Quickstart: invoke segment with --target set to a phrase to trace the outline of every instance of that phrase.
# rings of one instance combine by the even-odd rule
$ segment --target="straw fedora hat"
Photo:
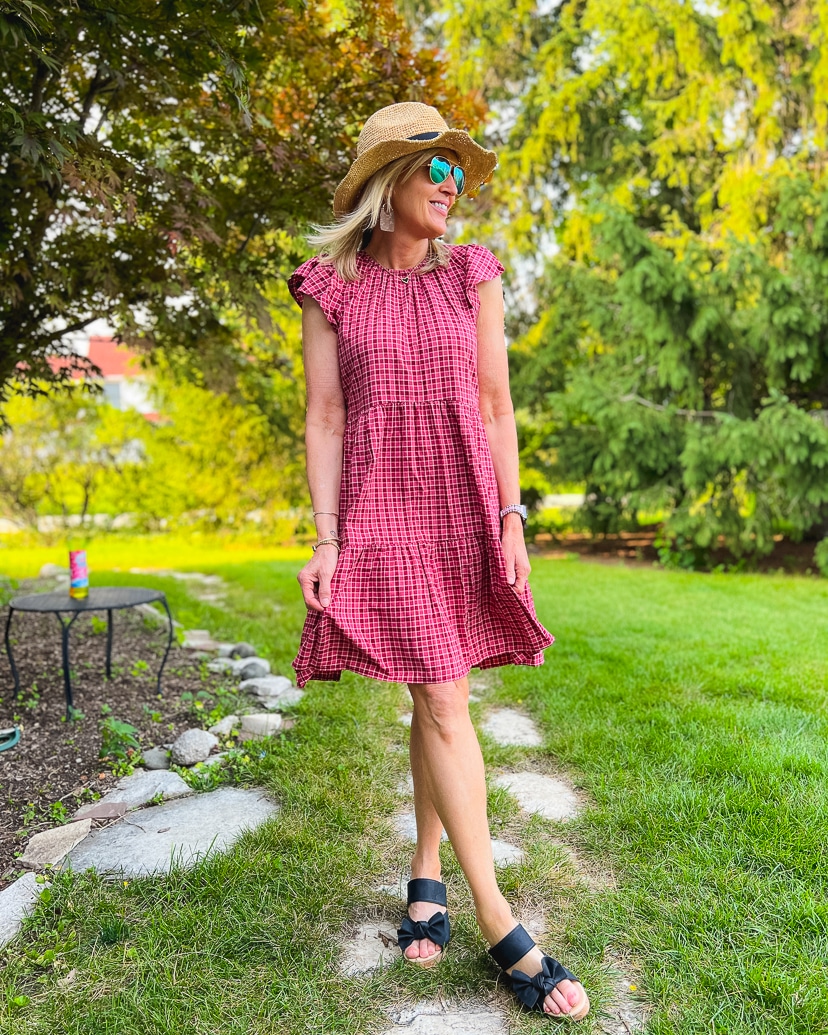
[[[364,124],[357,143],[357,156],[347,174],[335,191],[333,206],[336,217],[345,215],[352,210],[365,183],[376,171],[396,159],[421,150],[444,148],[457,154],[466,176],[466,193],[475,190],[491,176],[497,164],[496,154],[476,144],[466,131],[450,129],[435,108],[419,102],[403,102],[387,106],[374,113]]]

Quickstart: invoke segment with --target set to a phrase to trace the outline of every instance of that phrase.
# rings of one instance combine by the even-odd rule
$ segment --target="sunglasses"
[[[429,175],[432,183],[436,185],[443,183],[450,175],[452,176],[459,196],[463,194],[465,183],[465,174],[462,168],[458,165],[454,165],[444,157],[436,156],[431,159],[428,165]]]

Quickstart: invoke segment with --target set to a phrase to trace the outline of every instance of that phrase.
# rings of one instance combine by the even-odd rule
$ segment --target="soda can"
[[[83,599],[88,596],[89,584],[86,550],[71,550],[69,554],[70,578],[70,597],[77,599]]]

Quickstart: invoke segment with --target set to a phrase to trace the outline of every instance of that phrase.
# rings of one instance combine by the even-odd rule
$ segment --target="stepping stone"
[[[551,820],[562,821],[574,818],[580,811],[580,803],[573,789],[561,780],[533,772],[503,774],[495,778],[494,784],[511,792],[524,810]]]
[[[339,970],[346,976],[356,976],[390,964],[399,956],[396,931],[388,922],[366,922],[340,943],[342,954]]]
[[[398,814],[392,818],[392,823],[398,834],[402,839],[416,843],[417,832],[416,831],[416,814],[412,811]],[[447,841],[448,837],[444,829],[441,838],[442,841]]]
[[[106,794],[101,800],[102,804],[117,801],[126,803],[129,809],[138,808],[160,795],[166,800],[192,794],[192,790],[178,774],[165,770],[155,770],[149,771],[137,770],[132,774],[119,780],[114,789]]]
[[[92,820],[87,817],[34,835],[28,843],[20,861],[23,865],[33,868],[39,868],[49,865],[55,865],[89,834]]]
[[[116,820],[121,818],[127,813],[127,804],[122,801],[106,801],[102,800],[95,803],[81,807],[75,814],[75,819],[83,819],[87,818],[101,822],[109,820]]]
[[[523,850],[516,846],[496,839],[491,839],[492,852],[495,866],[503,866],[522,863],[524,859],[524,854]]]
[[[646,1025],[649,1011],[646,1003],[634,997],[640,994],[638,983],[618,975],[615,984],[614,995],[604,1006],[598,1029],[606,1035],[628,1035],[633,1032],[642,1031]]]
[[[406,871],[400,875],[398,880],[395,883],[383,884],[376,886],[372,889],[377,893],[389,896],[406,902],[407,898],[407,885],[410,879],[410,872]]]
[[[151,807],[127,817],[120,823],[93,831],[65,860],[63,868],[79,872],[91,868],[100,873],[117,873],[129,877],[168,872],[174,866],[191,867],[198,859],[231,846],[244,831],[254,829],[277,813],[279,807],[258,791],[227,787]]]
[[[398,722],[404,726],[410,728],[412,723],[413,713],[405,713],[399,717]]]
[[[512,709],[500,709],[492,712],[482,727],[483,731],[500,745],[507,746],[538,747],[542,745],[543,739],[533,720],[522,713]]]
[[[23,919],[32,912],[39,896],[44,888],[49,887],[47,883],[38,883],[36,874],[29,871],[0,893],[0,949],[12,940],[21,928]]]
[[[494,1009],[486,1003],[472,1001],[461,1004],[438,1002],[423,1002],[412,1007],[389,1011],[394,1026],[385,1030],[381,1035],[399,1035],[402,1029],[414,1035],[510,1035],[507,1017],[502,1011]]]

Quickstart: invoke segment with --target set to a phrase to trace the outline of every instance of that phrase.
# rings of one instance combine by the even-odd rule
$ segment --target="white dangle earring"
[[[395,219],[393,210],[388,202],[384,202],[381,208],[379,219],[379,226],[382,231],[389,232],[393,232],[395,228]]]

